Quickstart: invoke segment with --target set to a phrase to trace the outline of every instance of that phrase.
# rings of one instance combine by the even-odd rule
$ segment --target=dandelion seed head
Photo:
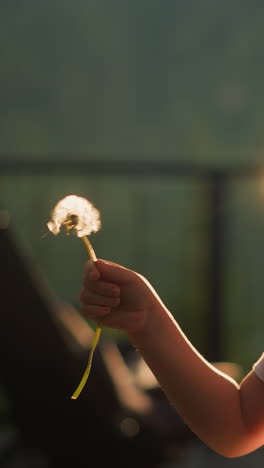
[[[82,237],[86,235],[90,235],[92,232],[96,232],[100,229],[101,225],[100,212],[86,199],[82,197],[74,195],[68,195],[57,203],[54,208],[51,215],[51,219],[47,224],[49,229],[53,234],[57,235],[63,226],[68,233],[72,229],[74,229],[78,237]]]

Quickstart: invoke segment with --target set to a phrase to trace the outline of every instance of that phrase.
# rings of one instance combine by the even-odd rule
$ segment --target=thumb
[[[99,259],[95,262],[95,266],[98,271],[100,275],[100,278],[104,280],[122,285],[135,281],[138,277],[137,273],[122,266],[118,264],[104,260]]]

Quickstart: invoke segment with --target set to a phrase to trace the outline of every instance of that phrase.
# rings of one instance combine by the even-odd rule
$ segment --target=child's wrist
[[[164,315],[164,308],[160,303],[156,303],[158,304],[153,305],[146,310],[144,314],[144,318],[142,318],[142,322],[138,324],[136,328],[132,330],[128,333],[131,341],[135,344],[142,341],[147,340],[153,336],[156,336],[159,331],[160,324],[162,320],[162,316]]]

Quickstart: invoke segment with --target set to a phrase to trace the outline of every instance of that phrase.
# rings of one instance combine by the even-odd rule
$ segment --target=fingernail
[[[91,280],[95,280],[99,278],[99,272],[95,269],[93,269],[93,270],[89,272],[89,277]]]

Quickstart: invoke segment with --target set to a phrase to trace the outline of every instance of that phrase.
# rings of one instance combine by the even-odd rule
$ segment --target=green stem
[[[92,362],[94,352],[100,337],[101,331],[102,331],[100,327],[97,327],[95,333],[91,347],[90,354],[89,352],[88,362],[80,382],[78,386],[71,397],[73,399],[77,399],[86,383],[88,379],[90,373]],[[97,258],[92,246],[87,236],[84,236],[80,239],[82,239],[84,243],[90,259],[94,262],[98,259]]]
[[[73,399],[77,399],[86,383],[90,373],[93,355],[101,334],[101,328],[98,327],[96,330],[89,355],[88,362],[81,380],[77,388],[71,397]]]

